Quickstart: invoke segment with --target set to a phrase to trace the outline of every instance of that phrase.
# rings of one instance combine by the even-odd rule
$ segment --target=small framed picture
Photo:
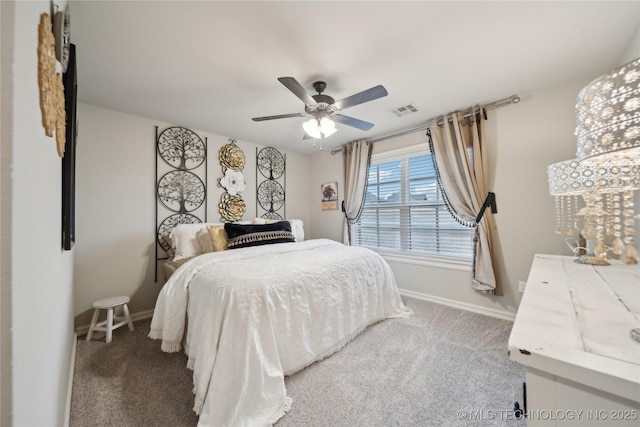
[[[332,183],[321,184],[321,190],[322,210],[336,210],[338,207],[338,189],[337,182],[330,182]]]

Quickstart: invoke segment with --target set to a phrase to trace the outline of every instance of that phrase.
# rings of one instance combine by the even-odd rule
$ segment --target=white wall
[[[490,113],[488,130],[496,143],[491,146],[489,162],[495,166],[493,185],[498,201],[498,213],[495,217],[498,234],[498,253],[501,261],[497,271],[505,289],[505,296],[491,299],[510,309],[517,308],[521,295],[518,291],[518,281],[526,281],[534,254],[541,253],[571,255],[563,236],[555,234],[554,215],[554,199],[549,195],[546,169],[549,164],[574,158],[576,150],[575,129],[575,101],[578,92],[589,80],[572,82],[560,86],[519,94],[522,100],[518,104],[501,108]]]
[[[576,145],[574,133],[576,120],[574,107],[577,94],[591,79],[573,81],[560,86],[517,94],[522,98],[520,103],[490,111],[486,129],[489,143],[489,164],[493,171],[488,179],[494,184],[489,188],[496,193],[498,212],[494,217],[497,225],[499,262],[497,266],[497,273],[503,285],[504,296],[490,296],[473,291],[470,285],[470,272],[394,262],[390,262],[400,288],[406,290],[500,312],[516,312],[521,296],[518,290],[518,281],[526,281],[534,253],[545,253],[571,255],[562,237],[554,233],[554,200],[548,193],[546,170],[547,165],[575,157]],[[310,192],[317,194],[323,182],[339,181],[340,200],[342,200],[342,154],[319,153],[312,157],[312,174]],[[342,216],[340,212],[321,212],[319,200],[312,205],[311,220],[311,237],[324,237],[340,240]],[[403,137],[399,142],[382,141],[374,145],[374,152],[386,151],[408,143]]]
[[[72,285],[73,253],[61,250],[61,159],[57,156],[55,140],[45,136],[41,118],[37,72],[38,23],[41,13],[49,12],[50,3],[46,1],[15,2],[13,58],[12,117],[10,138],[6,141],[3,121],[3,145],[12,145],[12,162],[13,178],[11,191],[12,217],[11,251],[12,359],[12,398],[13,424],[19,426],[51,426],[64,424],[71,355],[73,344]],[[2,62],[11,61],[2,51]],[[3,191],[3,203],[7,200]],[[65,2],[58,2],[63,8]]]
[[[635,59],[640,58],[640,24],[630,41],[629,45],[619,64],[619,65],[623,65]]]
[[[311,225],[305,229],[310,238],[326,238],[338,241],[342,241],[342,236],[343,230],[342,223],[344,215],[340,208],[340,204],[344,196],[344,187],[342,165],[343,163],[341,151],[332,156],[330,151],[322,151],[311,156],[310,169],[310,183],[309,192],[312,196],[310,213],[311,217]],[[321,196],[321,185],[329,182],[338,182],[338,209],[322,211]]]
[[[75,264],[75,295],[74,310],[77,328],[90,323],[91,303],[97,299],[117,295],[131,296],[130,310],[135,314],[153,309],[159,291],[162,285],[162,271],[159,266],[159,282],[154,284],[155,250],[155,126],[159,126],[159,132],[173,125],[85,104],[78,104],[79,132],[77,154],[77,194]],[[288,219],[298,218],[309,224],[310,198],[308,191],[309,156],[283,152],[286,156],[286,215]],[[217,186],[217,179],[223,176],[218,159],[218,149],[229,142],[228,137],[193,130],[203,139],[208,138],[208,222],[220,222],[217,205],[224,190]],[[246,155],[244,173],[247,187],[242,196],[248,206],[243,219],[248,220],[256,217],[256,170],[255,166],[256,148],[263,147],[239,139],[236,143]],[[79,69],[79,91],[82,90],[81,73]]]

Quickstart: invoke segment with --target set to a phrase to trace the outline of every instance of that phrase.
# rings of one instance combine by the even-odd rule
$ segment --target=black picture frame
[[[76,240],[75,229],[75,186],[77,130],[77,117],[76,113],[77,101],[77,79],[76,56],[76,46],[70,43],[69,60],[66,72],[63,75],[63,81],[65,97],[66,128],[64,157],[62,159],[62,248],[65,250],[71,250],[74,245]]]

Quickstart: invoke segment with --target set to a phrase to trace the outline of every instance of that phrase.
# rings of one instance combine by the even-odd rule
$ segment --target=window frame
[[[361,245],[358,245],[375,251],[388,261],[416,265],[450,269],[451,270],[468,271],[472,270],[473,259],[464,258],[422,253]],[[387,163],[419,156],[428,155],[432,154],[426,141],[423,143],[372,154],[371,161],[371,166],[382,163]],[[358,224],[354,224],[353,232],[357,233]],[[403,179],[402,185],[408,185],[408,179]]]

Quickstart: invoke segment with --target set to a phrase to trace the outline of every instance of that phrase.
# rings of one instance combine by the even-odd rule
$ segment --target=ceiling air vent
[[[406,116],[406,115],[418,112],[418,108],[415,105],[415,103],[409,103],[405,105],[403,105],[394,109],[390,110],[392,113],[398,117]]]

